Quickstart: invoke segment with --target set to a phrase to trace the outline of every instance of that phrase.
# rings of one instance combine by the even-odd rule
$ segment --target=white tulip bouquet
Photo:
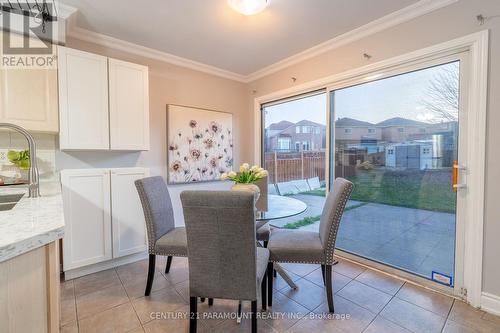
[[[240,172],[238,173],[232,171],[228,173],[224,173],[220,176],[222,180],[231,180],[236,183],[243,184],[249,184],[254,183],[259,180],[267,176],[268,172],[264,169],[256,165],[250,167],[248,163],[245,163],[240,166]]]

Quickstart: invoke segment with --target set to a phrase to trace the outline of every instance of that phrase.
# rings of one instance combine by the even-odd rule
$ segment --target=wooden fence
[[[264,167],[269,173],[268,179],[270,183],[284,182],[318,177],[320,181],[325,181],[325,176],[326,164],[324,151],[305,151],[303,152],[269,152],[265,153],[265,162]],[[335,171],[335,178],[340,177],[350,177],[356,174],[358,165],[368,160],[368,155],[366,149],[346,149],[335,152],[335,165],[333,166]],[[373,154],[371,163],[375,165],[379,165],[380,161],[385,162],[384,155]]]
[[[274,183],[318,177],[321,181],[325,181],[325,166],[326,164],[324,151],[305,151],[301,152],[271,152],[265,153],[265,164],[264,168],[269,171],[269,183]]]

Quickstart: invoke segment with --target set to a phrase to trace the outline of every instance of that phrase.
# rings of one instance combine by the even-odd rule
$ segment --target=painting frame
[[[166,107],[166,137],[167,183],[171,185],[220,181],[221,174],[232,170],[234,162],[233,147],[233,113],[195,106],[168,103]]]

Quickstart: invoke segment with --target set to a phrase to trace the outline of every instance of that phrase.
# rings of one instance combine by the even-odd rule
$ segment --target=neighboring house
[[[335,120],[335,139],[338,157],[344,166],[353,166],[351,155],[355,152],[365,151],[366,155],[361,162],[367,160],[376,165],[398,168],[425,169],[434,169],[444,167],[450,167],[456,157],[458,122],[447,122],[432,124],[399,117],[391,118],[375,124],[346,117]],[[326,146],[326,126],[305,120],[295,123],[284,121],[270,125],[266,130],[267,141],[267,151],[293,151],[324,150]]]
[[[413,139],[424,139],[433,134],[456,131],[457,122],[450,122],[434,124],[427,123],[399,117],[394,117],[375,124],[350,118],[339,118],[335,123],[335,135],[336,141],[340,141],[343,143],[358,143],[365,141],[395,143],[404,142]]]
[[[292,123],[287,121],[282,121],[278,123],[271,124],[266,130],[266,151],[318,151],[326,149],[326,125],[321,124],[306,120],[302,120],[296,123]]]
[[[407,140],[413,136],[423,136],[431,134],[434,130],[435,124],[431,124],[413,120],[399,117],[395,117],[383,121],[376,124],[376,127],[381,130],[382,134],[382,140],[386,142],[403,142]]]
[[[340,141],[347,143],[353,142],[356,143],[362,140],[379,141],[382,139],[382,133],[380,129],[376,128],[376,125],[371,123],[350,118],[345,117],[339,119],[335,121],[335,140]]]
[[[285,121],[279,121],[281,122],[271,124],[267,129],[266,127],[266,135],[269,137],[275,136],[284,130],[290,127],[291,126],[296,125],[292,122],[288,121],[284,120]]]

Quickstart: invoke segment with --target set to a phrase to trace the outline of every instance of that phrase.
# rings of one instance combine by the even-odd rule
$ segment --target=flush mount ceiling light
[[[244,15],[253,15],[258,13],[262,11],[268,6],[269,0],[227,0],[230,7],[236,11]]]

